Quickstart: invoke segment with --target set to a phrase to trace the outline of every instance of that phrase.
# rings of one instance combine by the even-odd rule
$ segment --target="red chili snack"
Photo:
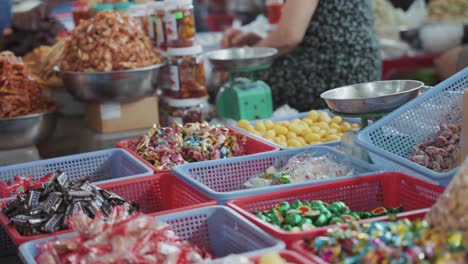
[[[55,106],[54,102],[43,94],[42,80],[32,74],[23,62],[21,58],[15,56],[12,52],[6,51],[0,53],[0,118],[5,118],[14,117],[36,113],[51,111]]]

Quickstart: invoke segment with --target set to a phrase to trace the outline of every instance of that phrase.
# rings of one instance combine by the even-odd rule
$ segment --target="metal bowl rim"
[[[417,90],[421,88],[425,85],[423,82],[414,80],[384,80],[382,81],[368,82],[349,85],[344,86],[335,88],[331,90],[326,91],[321,94],[320,97],[325,100],[345,101],[354,100],[363,100],[372,99],[383,98],[393,96],[400,95],[411,92]],[[350,98],[334,98],[326,97],[326,94],[332,91],[343,88],[351,86],[367,84],[379,82],[379,83],[386,82],[393,82],[395,81],[406,81],[410,82],[419,83],[419,86],[412,89],[411,89],[404,91],[381,96],[368,97]]]
[[[214,61],[222,61],[241,60],[260,59],[272,57],[278,54],[278,50],[274,48],[266,47],[237,47],[233,48],[230,48],[220,49],[212,51],[205,53],[205,57],[209,60]],[[267,53],[270,53],[263,56],[257,56],[246,58],[233,58],[225,59],[213,58],[212,55],[222,51],[235,50],[239,50],[242,49],[262,49],[269,52]]]
[[[53,108],[55,109],[44,112],[35,113],[26,115],[16,116],[17,117],[0,118],[0,122],[5,121],[17,120],[24,119],[32,118],[37,117],[44,116],[57,113],[57,107],[55,107]]]
[[[110,71],[106,72],[89,72],[69,71],[61,71],[59,66],[57,65],[53,66],[54,71],[55,71],[61,74],[83,75],[105,75],[110,74],[129,73],[142,72],[144,71],[151,70],[165,66],[167,64],[164,62],[161,63],[152,65],[140,68],[123,70]]]

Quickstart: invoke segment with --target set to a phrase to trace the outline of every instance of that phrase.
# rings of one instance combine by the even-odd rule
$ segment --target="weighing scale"
[[[216,106],[219,117],[230,118],[236,120],[246,119],[247,120],[270,118],[273,112],[272,94],[270,86],[265,82],[256,79],[256,72],[270,67],[277,50],[272,48],[254,48],[246,47],[244,48],[235,48],[218,50],[207,53],[206,56],[216,70],[225,71],[229,73],[229,81],[220,88],[216,100]],[[246,74],[249,77],[239,77]]]

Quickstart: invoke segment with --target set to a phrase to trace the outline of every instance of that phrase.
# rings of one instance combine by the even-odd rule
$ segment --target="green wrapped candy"
[[[329,211],[334,214],[338,214],[342,213],[342,207],[337,203],[332,203],[328,208]]]
[[[323,209],[325,210],[321,210],[321,215],[323,215],[328,219],[330,219],[332,217],[332,213],[327,209]]]
[[[311,207],[318,208],[324,206],[324,203],[322,201],[318,200],[315,200],[311,202]]]
[[[284,173],[282,173],[278,179],[278,182],[281,184],[287,184],[291,183],[291,178],[290,174]]]
[[[361,219],[366,219],[372,217],[371,213],[367,212],[362,212],[360,216]]]
[[[339,224],[344,223],[344,221],[341,217],[335,216],[331,218],[329,222],[329,224]]]
[[[286,231],[291,231],[292,230],[292,226],[288,224],[284,224],[286,225],[283,225],[282,229]]]
[[[360,215],[356,212],[350,212],[349,215],[353,216],[355,220],[360,220]]]
[[[299,226],[303,218],[298,214],[290,214],[286,216],[285,221],[288,224],[294,226]]]
[[[293,209],[297,209],[299,207],[303,205],[303,203],[299,200],[294,200],[291,205],[291,206]]]
[[[397,214],[403,211],[402,208],[403,207],[394,207],[396,208],[391,208],[388,212],[392,214]]]
[[[275,205],[275,208],[280,211],[281,214],[285,215],[287,211],[291,208],[290,204],[287,202],[282,202],[280,203]]]
[[[318,210],[312,210],[310,211],[305,213],[304,216],[305,217],[313,220],[317,219],[320,214],[320,211]]]
[[[303,218],[300,224],[301,226],[306,224],[311,225],[313,225],[313,221],[311,219],[307,218]]]

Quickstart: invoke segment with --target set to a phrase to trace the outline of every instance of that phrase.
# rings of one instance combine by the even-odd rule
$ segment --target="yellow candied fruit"
[[[273,129],[274,125],[274,122],[270,120],[266,120],[264,123],[266,129],[268,130]]]
[[[282,142],[279,138],[275,137],[277,138],[273,138],[273,142],[277,144],[280,144]]]
[[[288,147],[298,147],[302,146],[301,142],[299,140],[295,139],[288,139],[287,142],[286,141]]]
[[[256,131],[253,126],[250,125],[244,129],[247,131],[253,133],[255,131]]]
[[[327,141],[336,141],[342,139],[337,135],[329,135],[325,138],[326,140]]]
[[[319,113],[317,111],[313,110],[309,112],[307,116],[309,118],[314,122],[316,122],[319,118]]]
[[[302,146],[307,144],[307,143],[303,137],[297,137],[296,139],[300,141],[298,142],[300,142]]]
[[[282,126],[283,125],[276,124],[274,127],[274,129],[277,135],[283,135],[287,134],[288,130],[286,127]]]
[[[331,122],[333,123],[329,124],[329,127],[337,130],[341,130],[341,128],[340,124],[335,123]]]
[[[320,127],[319,127],[316,125],[310,127],[311,132],[319,132],[321,130]]]
[[[289,131],[293,132],[298,135],[299,135],[303,132],[302,131],[301,127],[295,124],[290,124],[288,128],[289,130]]]
[[[316,125],[321,129],[327,129],[328,131],[329,127],[329,126],[327,122],[326,122],[320,121],[322,122],[318,122]]]
[[[261,131],[266,131],[266,128],[263,122],[262,121],[258,121],[255,125],[255,129],[260,132]]]
[[[255,135],[262,137],[260,136],[262,136],[261,133],[255,130],[250,133],[253,133]]]
[[[352,123],[354,124],[351,124],[351,128],[360,128],[360,125],[356,123]]]
[[[305,140],[310,144],[311,142],[315,142],[320,141],[321,136],[318,134],[314,133],[310,133],[306,135],[305,136]]]
[[[304,118],[303,121],[305,123],[309,126],[313,124],[314,122],[312,119],[308,118]]]
[[[351,126],[348,122],[344,122],[341,124],[341,128],[340,130],[341,132],[345,132],[351,128]]]
[[[249,121],[247,120],[240,120],[237,122],[237,126],[240,128],[245,129],[249,127],[250,125]]]
[[[327,122],[327,123],[331,121],[331,119],[327,112],[321,112],[319,116],[319,120],[323,122]]]
[[[286,138],[287,139],[285,135],[280,135],[277,137],[281,139],[281,141],[286,142]]]
[[[269,136],[268,137],[272,138],[276,136],[276,131],[272,129],[268,130],[267,130],[264,135],[265,137]]]
[[[328,131],[329,134],[334,135],[338,133],[338,130],[333,128],[330,128]]]
[[[322,138],[326,137],[328,135],[328,131],[326,130],[321,130],[318,132],[321,137]]]
[[[258,263],[261,264],[283,264],[287,262],[283,259],[281,257],[278,253],[268,253],[262,256],[261,256]]]
[[[290,131],[289,131],[286,136],[288,139],[293,139],[297,137],[297,136],[294,132]]]
[[[331,123],[339,124],[342,123],[343,120],[342,117],[338,116],[334,116],[331,120]]]

